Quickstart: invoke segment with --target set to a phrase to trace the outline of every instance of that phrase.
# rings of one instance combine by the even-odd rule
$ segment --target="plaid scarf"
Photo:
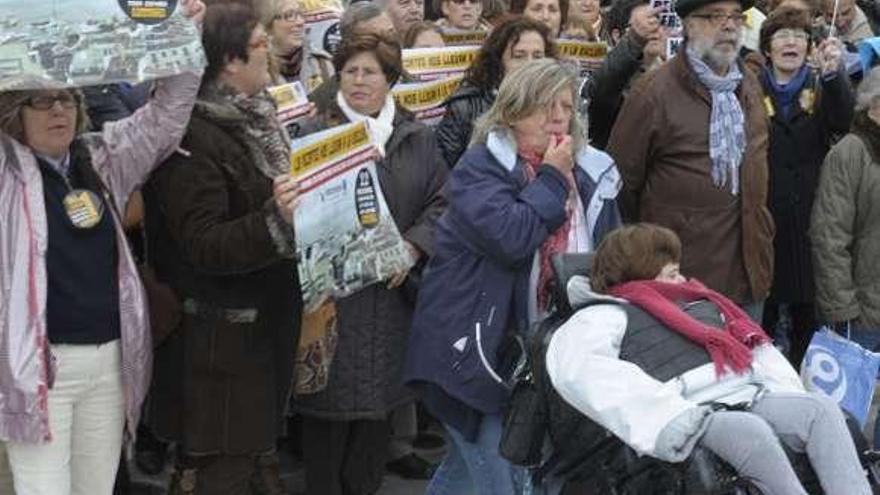
[[[276,116],[277,110],[276,103],[265,90],[250,97],[224,85],[209,84],[202,89],[199,99],[196,103],[196,110],[210,119],[232,129],[234,134],[246,145],[256,167],[267,177],[271,179],[290,171],[290,139],[285,129],[280,124]]]
[[[744,123],[744,114],[735,92],[742,79],[742,74],[737,64],[732,64],[725,76],[718,76],[692,49],[688,48],[687,53],[691,65],[697,77],[711,93],[712,103],[709,132],[710,156],[712,162],[711,177],[714,184],[720,188],[725,186],[729,180],[732,195],[739,195],[739,170],[746,145]]]

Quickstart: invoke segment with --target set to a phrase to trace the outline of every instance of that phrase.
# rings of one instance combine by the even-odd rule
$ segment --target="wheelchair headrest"
[[[576,276],[582,276],[589,277],[592,264],[593,253],[565,253],[554,255],[551,259],[551,263],[554,274],[553,296],[558,309],[567,312],[572,311],[572,306],[569,300],[567,288],[570,280]]]

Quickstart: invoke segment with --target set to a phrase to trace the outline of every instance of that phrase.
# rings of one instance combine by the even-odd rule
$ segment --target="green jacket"
[[[816,301],[821,314],[829,322],[853,321],[856,326],[880,331],[880,127],[863,112],[856,116],[852,131],[833,147],[825,159],[812,215],[810,232],[816,277]]]

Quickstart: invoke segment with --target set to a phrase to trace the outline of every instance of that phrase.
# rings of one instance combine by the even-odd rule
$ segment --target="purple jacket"
[[[48,421],[48,390],[53,386],[55,366],[48,339],[45,319],[47,286],[46,255],[48,233],[41,174],[31,149],[0,132],[0,294],[0,440],[31,443],[48,442],[52,437]],[[81,136],[89,148],[94,168],[112,193],[119,212],[124,210],[128,196],[144,182],[151,171],[175,150],[184,133],[200,82],[200,75],[187,73],[158,81],[153,99],[129,118],[106,124],[101,132]],[[152,353],[146,297],[119,220],[114,213],[119,251],[118,274],[122,356],[122,373],[128,434],[133,438],[151,375]]]

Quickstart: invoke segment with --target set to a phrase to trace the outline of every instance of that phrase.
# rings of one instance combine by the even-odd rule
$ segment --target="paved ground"
[[[132,477],[133,487],[128,495],[164,495],[170,473],[170,467],[160,476],[148,476],[139,472],[132,462]],[[386,474],[382,487],[376,495],[422,495],[427,485],[426,481],[405,480],[395,475]],[[304,472],[301,465],[295,464],[289,455],[282,455],[282,477],[292,494],[298,494],[304,492]],[[433,451],[420,451],[419,454],[433,462],[439,462],[443,455],[443,448]]]

